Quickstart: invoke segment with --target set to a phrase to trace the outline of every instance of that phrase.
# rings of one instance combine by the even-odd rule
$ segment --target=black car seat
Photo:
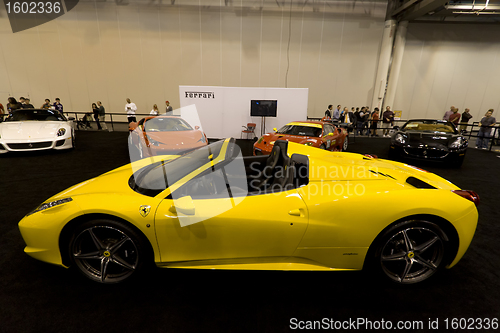
[[[281,156],[281,149],[278,145],[274,145],[272,150],[261,173],[260,174],[254,187],[261,191],[271,184],[274,176],[274,170]]]

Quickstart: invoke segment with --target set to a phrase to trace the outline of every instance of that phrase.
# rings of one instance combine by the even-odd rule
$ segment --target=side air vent
[[[395,180],[397,179],[388,174],[386,174],[372,170],[369,170],[371,173],[379,175],[390,178]]]
[[[424,189],[435,189],[437,188],[417,178],[413,177],[410,177],[405,181],[409,184],[415,187],[415,188]]]

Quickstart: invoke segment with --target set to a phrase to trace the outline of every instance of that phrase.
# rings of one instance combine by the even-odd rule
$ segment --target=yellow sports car
[[[26,244],[25,252],[36,259],[67,267],[73,266],[90,279],[103,283],[115,283],[135,277],[149,264],[173,268],[269,270],[360,270],[368,267],[397,283],[408,284],[425,280],[441,269],[453,267],[464,255],[474,235],[478,218],[476,204],[480,201],[476,193],[462,190],[439,176],[404,164],[351,153],[335,153],[281,140],[277,140],[270,155],[243,157],[231,138],[198,149],[182,156],[157,156],[140,160],[74,186],[50,198],[20,221],[19,227]]]

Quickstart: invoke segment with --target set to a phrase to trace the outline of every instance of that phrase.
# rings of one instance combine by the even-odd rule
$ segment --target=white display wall
[[[198,86],[179,86],[180,106],[184,108],[191,105],[195,106],[198,114],[201,127],[209,138],[224,138],[229,137],[240,138],[243,127],[250,123],[257,123],[255,132],[258,137],[261,132],[261,117],[250,117],[250,106],[251,100],[277,100],[277,117],[267,117],[264,132],[270,132],[274,127],[279,128],[290,121],[307,120],[308,88],[262,88],[240,87]]]

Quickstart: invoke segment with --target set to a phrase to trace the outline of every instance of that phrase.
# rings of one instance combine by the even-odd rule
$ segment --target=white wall
[[[72,11],[50,22],[13,35],[4,7],[0,5],[0,100],[4,105],[9,94],[29,96],[35,106],[42,106],[44,98],[60,97],[66,110],[89,111],[92,103],[100,99],[108,112],[123,112],[127,96],[137,104],[139,113],[149,113],[154,103],[163,108],[168,99],[174,109],[180,107],[178,85],[309,88],[308,115],[321,117],[328,104],[353,106],[370,104],[386,7],[385,2],[319,2],[293,1],[291,16],[290,1],[267,1],[264,8],[246,6],[250,1],[230,1],[227,7],[224,0],[196,1],[176,0],[173,7],[170,2],[143,1],[139,2],[126,1],[80,1]]]
[[[308,94],[308,88],[267,88],[233,87],[195,86],[179,86],[179,95],[181,107],[185,107],[195,104],[203,130],[209,138],[222,138],[231,137],[240,138],[242,127],[248,123],[256,123],[257,127],[255,131],[256,135],[260,137],[262,117],[250,117],[250,100],[277,100],[277,117],[266,117],[266,125],[263,133],[272,131],[273,127],[279,128],[289,122],[299,120],[306,120],[307,116]],[[206,97],[190,97],[189,92],[207,92]],[[190,121],[193,125],[196,121]]]
[[[494,108],[497,116],[500,111],[500,38],[500,26],[489,24],[451,24],[409,23],[407,37],[396,96],[391,109],[403,111],[403,119],[424,117],[425,118],[442,118],[443,114],[453,105],[459,108],[459,112],[463,112],[464,108],[470,108],[474,121],[479,121],[488,109]]]

